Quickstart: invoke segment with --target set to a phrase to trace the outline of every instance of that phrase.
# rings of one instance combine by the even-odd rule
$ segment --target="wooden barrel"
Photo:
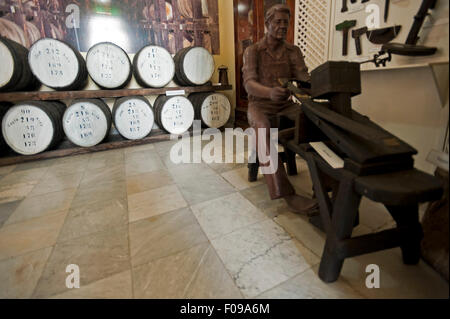
[[[36,77],[32,73],[28,63],[28,50],[20,44],[4,37],[0,37],[0,61],[1,65],[0,72],[0,91],[12,91],[33,90],[38,88],[40,84]]]
[[[170,96],[160,95],[156,100],[154,104],[155,120],[159,128],[163,129],[169,133],[174,134],[181,134],[187,131],[192,126],[194,119],[194,109],[192,103],[185,96]]]
[[[211,92],[205,93],[194,93],[189,95],[189,99],[192,103],[194,107],[195,111],[195,120],[201,120],[203,125],[207,127],[214,128],[219,128],[225,125],[228,121],[230,117],[231,113],[231,105],[228,99],[225,95],[219,93]]]
[[[64,114],[62,123],[67,138],[74,144],[81,147],[89,147],[94,146],[102,142],[109,134],[111,127],[112,119],[111,112],[107,104],[100,99],[80,99],[73,101]]]
[[[203,47],[190,47],[180,50],[174,57],[176,75],[174,79],[177,84],[185,86],[192,86],[203,85],[209,81],[214,73],[215,67],[213,56]]]
[[[113,43],[107,42],[103,42],[95,45],[89,49],[86,58],[86,63],[88,72],[93,81],[101,88],[106,89],[120,89],[126,86],[132,78],[132,69],[131,62],[126,52],[121,48]]]
[[[43,84],[56,90],[76,90],[81,89],[87,84],[88,74],[85,61],[79,52],[68,44],[58,40],[49,38],[43,38],[34,43],[30,49],[28,56],[29,64],[33,73],[39,80]]]
[[[171,54],[164,48],[157,46],[151,45],[143,48],[136,54],[133,60],[134,73],[136,80],[141,86],[146,87],[160,88],[165,86],[173,79],[175,72],[175,65]]]
[[[7,111],[2,120],[2,133],[5,140],[9,147],[19,154],[26,155],[32,155],[40,153],[53,148],[61,141],[64,136],[62,125],[62,117],[66,108],[63,103],[56,101],[26,101],[13,106]]]
[[[121,135],[122,136],[127,139],[134,140],[141,139],[149,135],[154,125],[154,114],[151,106],[147,99],[142,96],[133,96],[129,97],[125,97],[117,99],[114,104],[112,114],[113,121],[116,128]]]
[[[11,103],[5,102],[0,102],[0,127],[1,127],[2,120],[4,116],[8,110],[12,105]],[[2,130],[0,129],[0,154],[1,154],[5,153],[8,148],[3,136]]]

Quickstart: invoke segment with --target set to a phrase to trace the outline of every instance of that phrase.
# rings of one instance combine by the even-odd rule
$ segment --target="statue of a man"
[[[291,95],[287,89],[281,87],[277,79],[284,78],[294,78],[308,83],[310,79],[300,48],[286,42],[286,38],[291,14],[288,6],[279,4],[272,7],[267,11],[265,18],[267,33],[262,40],[246,49],[244,56],[243,77],[244,85],[249,97],[248,118],[250,126],[254,129],[258,137],[258,129],[265,128],[266,138],[265,150],[257,150],[263,154],[269,155],[270,147],[270,128],[275,126],[277,113],[292,110],[299,111],[300,106],[288,100]],[[296,213],[309,213],[317,209],[316,201],[297,195],[287,176],[281,161],[278,156],[279,163],[278,168],[274,174],[264,174],[272,200],[284,198],[290,208]],[[269,166],[270,162],[260,164],[262,166]]]

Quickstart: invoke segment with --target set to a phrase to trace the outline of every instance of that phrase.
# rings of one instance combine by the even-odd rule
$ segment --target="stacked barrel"
[[[119,134],[126,139],[135,140],[147,137],[156,124],[160,129],[172,134],[182,134],[191,128],[194,120],[201,120],[203,127],[220,128],[229,120],[231,109],[230,103],[225,95],[212,92],[191,94],[188,98],[184,95],[171,95],[168,90],[166,94],[158,96],[153,105],[143,96],[133,96],[117,98],[111,108],[101,99],[76,99],[67,104],[56,101],[27,101],[13,105],[0,102],[0,119],[1,123],[0,152],[8,145],[15,152],[24,155],[32,155],[55,148],[65,138],[75,145],[82,147],[91,147],[103,142],[109,135],[113,124]],[[99,43],[90,48],[86,55],[86,59],[75,49],[66,43],[59,40],[48,38],[38,39],[28,50],[20,44],[6,38],[0,37],[0,59],[3,65],[0,71],[0,92],[24,91],[35,90],[42,84],[52,89],[62,91],[82,90],[87,86],[89,76],[98,87],[105,90],[120,89],[128,86],[133,75],[140,86],[147,88],[164,88],[172,81],[181,86],[199,86],[208,85],[215,69],[213,56],[203,47],[191,47],[180,50],[174,57],[164,48],[153,45],[144,46],[130,62],[127,52],[113,43],[107,42]]]

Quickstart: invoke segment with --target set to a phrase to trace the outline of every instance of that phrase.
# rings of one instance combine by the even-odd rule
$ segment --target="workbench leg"
[[[400,247],[402,251],[403,260],[404,264],[413,265],[417,264],[420,260],[421,250],[420,244],[423,237],[423,231],[419,219],[418,205],[406,206],[390,206],[386,205],[386,207],[397,224],[397,228],[402,228],[407,227],[408,231],[401,239],[401,243]]]
[[[284,147],[284,152],[286,157],[287,171],[288,176],[294,176],[298,174],[296,163],[296,153],[290,150],[286,147]]]
[[[361,197],[354,192],[353,185],[353,179],[349,178],[341,181],[335,203],[334,203],[331,223],[331,227],[328,229],[326,242],[319,269],[319,277],[325,282],[329,283],[337,280],[341,271],[345,257],[345,251],[336,251],[336,245],[338,241],[345,239],[350,238],[352,233],[356,217],[360,203]]]

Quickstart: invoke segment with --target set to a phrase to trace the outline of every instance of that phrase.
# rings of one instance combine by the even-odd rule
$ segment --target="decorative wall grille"
[[[294,43],[300,47],[305,57],[305,61],[310,71],[328,60],[329,27],[331,11],[331,0],[296,0],[295,29],[296,27]]]

